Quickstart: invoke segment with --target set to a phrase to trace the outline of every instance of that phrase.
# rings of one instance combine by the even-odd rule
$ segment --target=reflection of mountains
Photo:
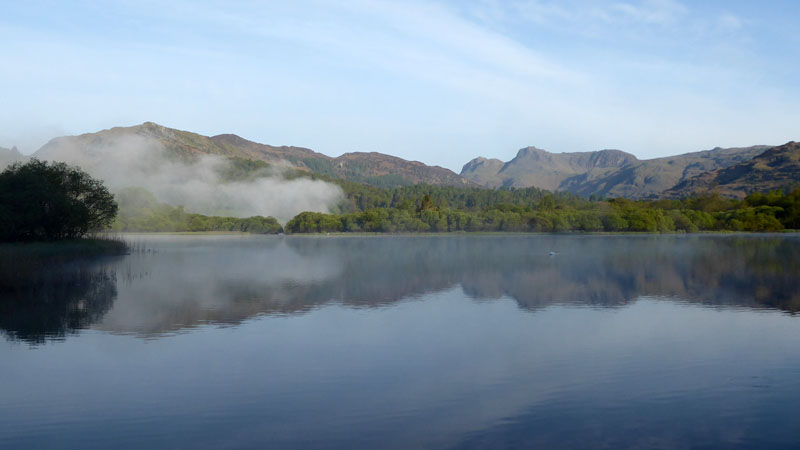
[[[532,309],[559,303],[605,306],[623,305],[641,296],[668,296],[699,303],[738,306],[771,306],[791,311],[800,309],[798,271],[795,262],[800,260],[800,240],[792,237],[742,236],[523,236],[492,237],[449,237],[366,239],[312,239],[287,241],[298,253],[308,255],[338,253],[336,259],[342,262],[342,273],[337,279],[327,280],[304,294],[304,298],[315,303],[332,298],[351,305],[367,305],[390,302],[460,284],[467,295],[477,299],[494,299],[506,296],[513,298],[523,308]]]
[[[147,269],[150,275],[121,287],[120,300],[99,326],[104,329],[123,332],[162,333],[209,322],[235,324],[256,315],[300,313],[330,302],[359,307],[374,307],[459,285],[468,296],[477,299],[513,298],[522,308],[533,309],[563,303],[603,306],[621,306],[641,296],[666,296],[706,304],[740,306],[770,306],[793,312],[800,309],[800,284],[794,262],[800,260],[800,240],[791,237],[731,236],[448,236],[440,237],[298,237],[245,241],[237,245],[225,243],[216,248],[165,251],[130,262],[128,272]]]
[[[665,296],[705,304],[756,307],[773,307],[792,312],[800,311],[800,267],[800,239],[794,236],[521,236],[319,237],[176,238],[151,244],[158,252],[133,254],[116,265],[116,289],[98,290],[107,293],[108,302],[93,301],[81,303],[97,312],[76,325],[85,326],[99,319],[96,327],[108,331],[149,335],[171,332],[205,323],[236,324],[254,316],[302,313],[330,301],[356,307],[374,307],[460,285],[467,296],[476,299],[512,298],[523,308],[532,310],[554,304],[617,306],[626,304],[641,296]],[[13,328],[15,312],[6,308],[1,326],[7,331]],[[106,314],[115,292],[118,299]]]
[[[533,309],[559,303],[605,306],[623,305],[642,296],[662,296],[711,305],[746,306],[767,306],[794,312],[800,309],[798,270],[794,263],[800,256],[800,240],[777,237],[703,236],[673,236],[661,237],[639,236],[574,237],[574,242],[562,239],[558,248],[563,250],[548,263],[532,262],[514,269],[484,272],[462,282],[466,294],[476,298],[496,298],[502,295],[513,297],[522,308]]]

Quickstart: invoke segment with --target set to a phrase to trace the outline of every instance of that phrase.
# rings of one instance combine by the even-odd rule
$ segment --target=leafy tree
[[[50,163],[34,159],[24,163],[15,163],[0,174],[0,235],[0,241],[56,240],[81,237],[90,232],[97,231],[109,226],[115,218],[118,208],[113,196],[100,180],[96,180],[77,167],[68,166],[64,163]]]
[[[629,225],[627,220],[621,216],[617,211],[611,211],[606,213],[602,219],[603,225],[605,231],[623,231],[627,229]]]
[[[688,232],[695,232],[699,230],[699,227],[685,214],[679,210],[669,210],[669,216],[673,221],[676,230]]]

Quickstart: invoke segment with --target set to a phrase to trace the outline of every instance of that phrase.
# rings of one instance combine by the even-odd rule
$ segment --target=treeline
[[[365,197],[362,191],[347,192],[349,201],[357,208],[369,206],[360,211],[331,214],[304,212],[289,221],[284,228],[287,233],[348,232],[442,232],[465,231],[554,232],[576,231],[593,232],[620,232],[779,231],[786,229],[800,229],[800,188],[786,194],[780,191],[754,194],[743,200],[728,199],[717,195],[711,195],[678,200],[636,201],[625,199],[587,200],[568,194],[553,194],[537,189],[500,189],[496,190],[418,185],[385,190],[381,196],[369,191]]]
[[[378,178],[388,180],[382,188],[380,183],[369,183],[350,181],[336,178],[324,171],[317,173],[288,168],[276,169],[266,162],[249,160],[234,157],[228,159],[229,164],[221,168],[219,174],[223,181],[235,181],[250,180],[263,176],[280,176],[287,179],[305,178],[324,181],[338,185],[345,194],[345,199],[333,208],[335,213],[352,213],[374,208],[391,208],[408,209],[420,201],[423,195],[429,195],[434,205],[439,208],[475,211],[487,209],[499,204],[510,204],[518,206],[529,206],[546,196],[551,197],[562,204],[566,203],[574,206],[582,202],[582,198],[570,193],[552,193],[535,187],[519,189],[490,189],[478,187],[448,186],[439,186],[423,184],[409,185],[401,183],[398,175],[386,175]],[[311,159],[303,163],[311,164],[317,160]]]
[[[537,188],[509,188],[489,189],[476,187],[417,185],[383,188],[296,170],[281,171],[284,178],[305,177],[335,183],[344,191],[346,197],[328,213],[303,212],[292,219],[283,227],[272,217],[241,218],[208,216],[186,212],[182,208],[159,203],[153,195],[141,188],[126,189],[116,195],[120,210],[112,229],[119,231],[238,231],[256,233],[391,232],[505,231],[510,232],[687,232],[710,231],[779,231],[787,229],[800,229],[800,188],[787,193],[779,191],[753,194],[742,200],[730,199],[715,194],[678,200],[644,200],[583,198],[566,192],[553,193]],[[272,170],[269,164],[242,160],[233,163],[224,175],[226,180],[245,180],[265,175]]]
[[[535,205],[545,197],[562,205],[577,206],[585,201],[575,195],[567,193],[552,193],[536,188],[512,189],[503,188],[491,189],[471,187],[437,186],[422,184],[383,189],[361,184],[348,182],[338,182],[347,197],[340,207],[341,213],[357,212],[375,208],[392,208],[409,210],[420,207],[425,195],[432,206],[439,209],[449,209],[475,212],[493,208],[499,205],[510,205],[522,207]]]
[[[175,207],[163,203],[159,203],[154,195],[142,188],[126,188],[116,194],[119,211],[116,218],[111,227],[112,231],[173,232],[234,231],[261,234],[274,234],[281,233],[283,229],[278,221],[272,217],[255,216],[246,218],[211,216],[186,212],[181,206]]]

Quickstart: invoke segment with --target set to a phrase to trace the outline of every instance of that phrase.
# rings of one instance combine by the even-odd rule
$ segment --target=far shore
[[[698,235],[733,235],[737,234],[748,235],[789,234],[800,232],[800,230],[785,230],[769,232],[736,231],[726,230],[707,230],[692,232],[647,232],[625,231],[614,232],[608,231],[578,231],[544,232],[504,231],[480,231],[470,232],[464,231],[442,232],[333,232],[297,233],[264,234],[230,231],[212,231],[190,232],[182,231],[178,232],[162,231],[155,232],[147,231],[133,231],[115,232],[113,236],[140,235],[163,236],[202,236],[206,235],[213,236],[312,236],[358,236],[362,237],[377,236],[516,236],[530,235],[534,236],[553,235],[565,236],[576,235],[608,235],[612,236],[621,235],[639,236],[648,235],[679,235],[683,236]]]

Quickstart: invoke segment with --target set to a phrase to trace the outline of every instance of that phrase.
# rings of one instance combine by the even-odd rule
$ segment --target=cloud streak
[[[0,22],[1,56],[6,63],[0,70],[0,84],[18,86],[5,97],[13,107],[0,112],[0,121],[12,130],[46,122],[77,133],[123,124],[155,121],[208,135],[232,132],[260,142],[306,146],[333,156],[348,151],[379,151],[456,169],[477,154],[508,159],[520,146],[535,145],[559,152],[617,147],[646,158],[722,145],[775,144],[796,138],[799,44],[795,33],[798,14],[733,2],[688,3],[675,0],[563,1],[496,1],[451,2],[358,0],[347,2],[306,0],[294,2],[192,2],[103,4],[93,9],[55,5],[35,23],[25,23],[26,5],[11,5]],[[7,147],[18,143],[0,140]]]

